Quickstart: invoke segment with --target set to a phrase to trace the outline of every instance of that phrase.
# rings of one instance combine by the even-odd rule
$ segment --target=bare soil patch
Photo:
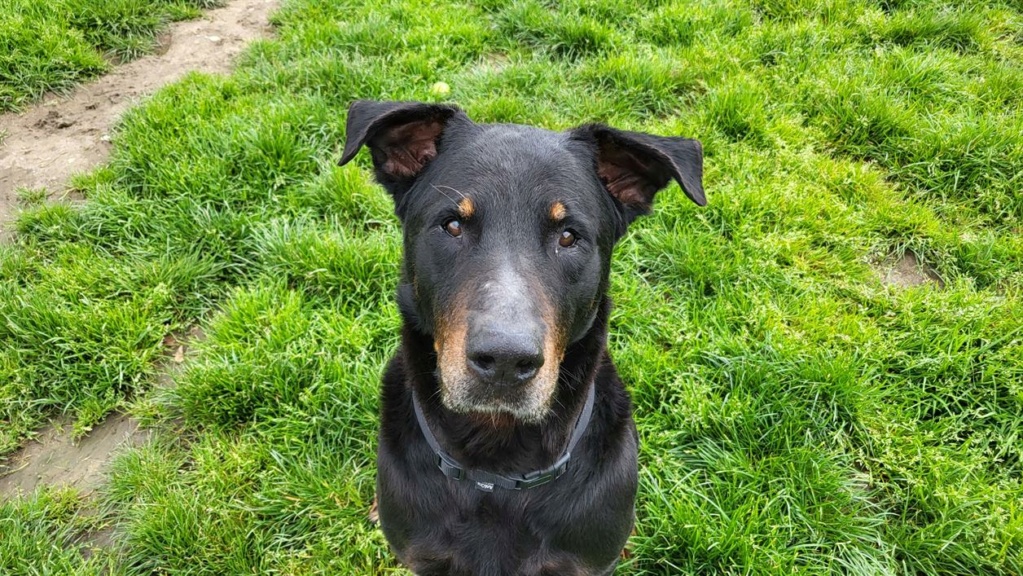
[[[944,283],[934,269],[926,264],[921,262],[913,252],[907,250],[903,255],[888,268],[881,271],[884,284],[904,288],[928,284],[933,284],[940,288],[944,287]]]
[[[140,445],[147,437],[147,433],[139,428],[138,423],[125,414],[112,414],[76,444],[71,437],[71,419],[62,419],[49,425],[40,432],[38,437],[20,450],[8,463],[0,466],[0,483],[0,501],[22,494],[27,496],[39,485],[75,487],[83,493],[90,493],[103,484],[107,465],[120,447]]]
[[[208,11],[202,19],[177,23],[159,38],[160,46],[156,53],[118,67],[93,82],[80,86],[69,95],[49,95],[41,102],[20,113],[0,115],[0,236],[17,211],[17,189],[22,188],[45,188],[51,197],[60,196],[66,191],[68,179],[75,173],[87,171],[108,158],[110,150],[110,131],[122,113],[135,102],[191,71],[221,73],[229,71],[234,58],[248,41],[269,35],[269,14],[277,4],[276,0],[231,0],[225,7]]]

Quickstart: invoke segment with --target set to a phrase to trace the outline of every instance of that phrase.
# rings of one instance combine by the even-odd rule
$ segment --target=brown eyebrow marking
[[[467,197],[463,197],[458,203],[458,207],[459,213],[462,218],[468,219],[473,215],[475,208],[474,204],[471,199]]]
[[[559,201],[557,201],[552,204],[549,215],[552,221],[560,221],[564,219],[567,211],[565,205]]]

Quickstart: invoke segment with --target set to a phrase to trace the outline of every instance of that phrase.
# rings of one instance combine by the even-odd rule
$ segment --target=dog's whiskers
[[[431,184],[431,187],[446,197],[450,201],[458,207],[459,202],[447,194],[442,189],[447,189],[452,191],[459,195],[462,200],[468,197],[465,194],[458,190],[450,186],[442,185]]]

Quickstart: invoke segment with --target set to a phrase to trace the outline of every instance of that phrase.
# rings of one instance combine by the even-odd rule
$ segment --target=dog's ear
[[[637,216],[649,213],[656,193],[674,179],[691,200],[701,206],[707,205],[702,183],[703,159],[702,147],[699,141],[680,137],[664,137],[643,133],[623,131],[597,124],[578,127],[572,131],[572,137],[590,143],[595,149],[595,165],[598,177],[612,196],[622,205],[627,225]]]
[[[339,164],[343,166],[350,161],[364,144],[370,149],[378,181],[394,195],[396,201],[437,154],[439,140],[449,120],[461,111],[456,106],[413,102],[384,102],[359,100],[352,103],[348,111],[345,146]]]

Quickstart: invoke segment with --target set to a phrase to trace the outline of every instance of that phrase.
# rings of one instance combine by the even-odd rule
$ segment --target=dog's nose
[[[509,387],[524,384],[535,376],[544,363],[542,343],[526,335],[492,332],[471,339],[467,348],[467,358],[470,369],[482,380],[492,385]]]

